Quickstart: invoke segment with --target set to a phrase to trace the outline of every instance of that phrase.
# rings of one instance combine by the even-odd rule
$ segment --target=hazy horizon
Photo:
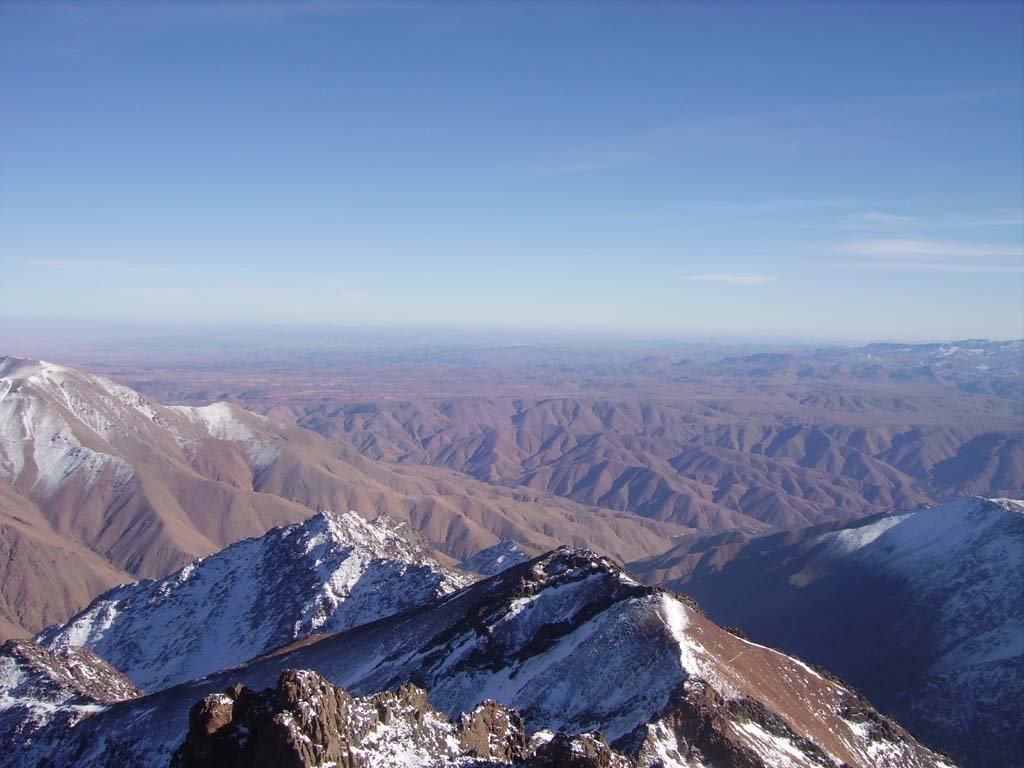
[[[0,7],[0,112],[6,140],[0,144],[0,264],[4,274],[3,321],[63,320],[136,324],[360,326],[582,331],[672,337],[911,341],[1024,337],[1024,154],[1022,5],[1014,3],[778,4],[615,4],[86,3],[8,3]]]
[[[836,347],[858,347],[873,344],[919,345],[952,343],[975,340],[998,342],[1024,341],[1024,336],[930,337],[852,337],[743,333],[693,333],[635,329],[570,329],[547,327],[468,327],[422,324],[418,326],[359,324],[274,323],[150,322],[48,319],[30,320],[22,319],[8,320],[0,330],[0,356],[37,356],[37,349],[63,350],[67,346],[86,341],[98,345],[129,341],[153,343],[168,342],[188,343],[198,350],[226,342],[257,345],[293,345],[299,343],[312,347],[337,345],[357,347],[368,346],[422,348],[433,346],[471,347],[533,346],[540,347],[574,346],[610,349],[627,344],[641,351],[661,346],[730,349],[802,349]]]

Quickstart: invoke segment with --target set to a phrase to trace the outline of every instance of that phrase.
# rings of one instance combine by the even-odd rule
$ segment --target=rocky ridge
[[[188,713],[197,700],[239,684],[254,690],[275,686],[285,669],[308,669],[358,697],[413,684],[429,692],[430,705],[453,720],[492,699],[519,710],[529,739],[550,732],[577,734],[598,731],[621,754],[636,760],[652,754],[667,768],[709,765],[880,768],[938,768],[952,764],[876,711],[848,687],[793,658],[746,641],[710,622],[691,601],[666,591],[644,587],[614,563],[591,552],[565,548],[544,555],[413,610],[331,635],[303,639],[247,664],[101,711],[69,728],[50,729],[33,748],[55,760],[75,761],[77,768],[98,768],[114,761],[125,768],[164,765],[186,737]]]
[[[171,768],[309,768],[335,764],[348,768],[436,768],[509,765],[531,768],[775,768],[794,764],[835,768],[836,763],[812,743],[795,738],[785,721],[749,700],[726,701],[699,677],[680,684],[657,719],[610,746],[600,732],[573,734],[539,731],[529,738],[520,712],[489,700],[452,720],[434,709],[425,691],[409,683],[395,690],[355,697],[311,670],[284,670],[274,687],[257,693],[241,685],[204,697],[190,709],[188,734],[171,759]],[[891,739],[904,734],[861,701],[853,698],[845,704],[849,716],[859,718],[865,731],[888,731]],[[760,737],[753,745],[742,737],[754,733]],[[787,742],[797,743],[798,749],[785,749]]]
[[[154,691],[229,667],[311,634],[336,632],[413,608],[462,588],[475,578],[441,564],[406,523],[382,516],[370,523],[355,513],[322,512],[301,523],[274,529],[261,537],[239,542],[212,556],[198,560],[165,579],[127,584],[105,593],[67,623],[46,629],[36,639],[47,648],[61,650],[81,646],[100,654],[146,690]]]

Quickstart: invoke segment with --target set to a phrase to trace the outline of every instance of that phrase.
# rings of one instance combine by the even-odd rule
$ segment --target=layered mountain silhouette
[[[166,406],[109,380],[50,363],[4,357],[0,372],[0,632],[35,638],[4,644],[0,657],[0,766],[73,764],[83,766],[275,764],[600,766],[607,767],[918,766],[1017,767],[1024,748],[1014,724],[1024,719],[1024,502],[968,497],[930,508],[868,515],[881,505],[923,505],[956,485],[1017,489],[1019,437],[974,426],[877,426],[744,421],[726,404],[664,405],[567,397],[531,401],[451,399],[309,409],[294,423],[277,412],[264,416],[227,404]],[[790,366],[774,357],[737,365]]]
[[[228,404],[168,407],[104,378],[45,362],[4,357],[0,362],[0,553],[0,631],[7,636],[26,636],[71,615],[109,587],[138,578],[160,578],[239,539],[260,535],[271,527],[302,521],[320,509],[359,509],[370,518],[383,514],[410,521],[433,545],[459,560],[507,537],[532,544],[538,552],[565,542],[594,547],[624,559],[661,551],[667,537],[684,530],[677,526],[647,521],[625,513],[596,509],[525,489],[495,488],[439,469],[389,467],[332,444],[315,433],[293,425],[282,425]]]

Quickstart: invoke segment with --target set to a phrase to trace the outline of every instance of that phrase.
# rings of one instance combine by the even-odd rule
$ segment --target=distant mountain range
[[[271,407],[280,413],[285,402],[298,423],[378,461],[449,468],[496,486],[524,486],[580,502],[701,530],[740,530],[757,533],[936,503],[964,494],[1024,496],[1024,344],[1020,342],[965,341],[951,344],[869,346],[674,360],[666,354],[599,362],[524,363],[503,394],[501,383],[493,382],[494,395],[423,396],[414,391],[384,399],[279,394],[263,399],[257,391],[243,399],[254,408]],[[531,349],[509,351],[529,359]]]

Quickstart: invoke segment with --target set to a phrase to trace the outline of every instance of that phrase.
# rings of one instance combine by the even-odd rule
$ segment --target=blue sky
[[[665,335],[861,339],[1024,337],[1024,20],[1020,3],[612,4],[333,3],[3,3],[0,10],[0,318],[207,323],[274,323],[620,330]]]

